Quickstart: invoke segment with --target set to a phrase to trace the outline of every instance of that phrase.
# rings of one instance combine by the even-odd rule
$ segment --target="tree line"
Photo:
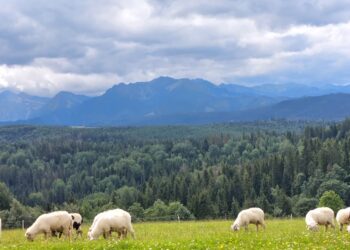
[[[35,218],[40,212],[61,209],[78,211],[86,218],[91,219],[99,211],[114,207],[118,207],[129,210],[137,220],[158,219],[176,219],[180,216],[184,219],[233,218],[240,209],[253,206],[260,206],[266,213],[277,217],[291,215],[304,216],[307,210],[317,205],[321,196],[327,191],[334,191],[346,205],[350,205],[350,119],[340,123],[322,124],[310,124],[302,122],[275,121],[255,123],[195,126],[128,128],[80,128],[58,127],[12,126],[0,127],[0,217],[5,218]]]

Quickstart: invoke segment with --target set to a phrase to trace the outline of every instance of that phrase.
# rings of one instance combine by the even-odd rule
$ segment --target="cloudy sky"
[[[0,89],[11,89],[44,96],[51,96],[61,90],[92,95],[99,94],[116,83],[125,82],[145,81],[164,75],[175,77],[204,78],[218,84],[223,82],[250,85],[265,83],[301,83],[317,85],[329,83],[336,84],[350,84],[350,0],[295,0],[291,1],[279,0],[190,0],[177,1],[163,0],[54,0],[0,0]]]

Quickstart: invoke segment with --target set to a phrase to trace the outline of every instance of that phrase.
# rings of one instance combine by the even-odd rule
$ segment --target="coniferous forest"
[[[321,196],[327,191],[333,191],[340,196],[345,205],[350,205],[350,119],[337,123],[323,123],[291,122],[282,120],[265,122],[225,124],[198,126],[176,126],[108,128],[43,127],[35,126],[0,126],[0,214],[5,227],[19,227],[22,220],[29,224],[42,212],[63,209],[80,212],[85,218],[90,219],[98,212],[109,208],[120,207],[131,212],[135,220],[171,220],[180,217],[184,219],[233,218],[240,209],[253,206],[258,206],[264,209],[269,215],[277,217],[290,216],[304,216],[309,209],[318,205]]]

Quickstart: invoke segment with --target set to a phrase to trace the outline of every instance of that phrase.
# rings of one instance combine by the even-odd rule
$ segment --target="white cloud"
[[[11,89],[32,94],[44,96],[51,96],[60,91],[71,91],[75,93],[86,94],[88,95],[101,93],[114,84],[119,81],[119,77],[114,74],[83,74],[56,72],[52,69],[45,66],[39,66],[36,62],[34,65],[24,66],[20,66],[18,65],[14,66],[0,65],[0,89]]]
[[[249,83],[250,79],[277,82],[285,81],[296,82],[314,82],[332,79],[336,82],[344,83],[349,79],[348,64],[350,53],[350,2],[343,0],[328,1],[322,0],[308,0],[285,1],[280,0],[242,1],[221,0],[215,1],[196,0],[192,1],[129,0],[73,1],[64,0],[56,1],[39,1],[34,5],[22,0],[4,1],[0,0],[2,7],[0,11],[0,73],[1,85],[43,95],[47,92],[51,95],[60,90],[67,90],[83,93],[97,94],[114,83],[149,80],[160,75],[167,75],[175,77],[203,77],[216,83],[227,82]]]

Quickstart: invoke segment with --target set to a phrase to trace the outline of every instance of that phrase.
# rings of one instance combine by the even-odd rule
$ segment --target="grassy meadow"
[[[101,237],[98,241],[89,241],[86,237],[86,233],[88,229],[88,225],[83,226],[84,237],[70,242],[62,239],[53,238],[46,241],[42,235],[37,237],[34,242],[28,242],[24,237],[24,231],[20,230],[3,230],[0,240],[0,249],[47,249],[113,249],[350,249],[350,234],[346,232],[339,232],[338,228],[325,233],[323,228],[318,232],[310,232],[306,230],[304,220],[300,219],[294,219],[292,220],[271,220],[267,221],[267,228],[265,232],[262,231],[257,233],[254,225],[250,225],[248,233],[243,230],[234,233],[230,229],[231,221],[218,221],[172,222],[136,223],[134,227],[136,234],[135,241],[129,238],[121,241],[117,240],[115,233],[112,239],[105,240]]]

